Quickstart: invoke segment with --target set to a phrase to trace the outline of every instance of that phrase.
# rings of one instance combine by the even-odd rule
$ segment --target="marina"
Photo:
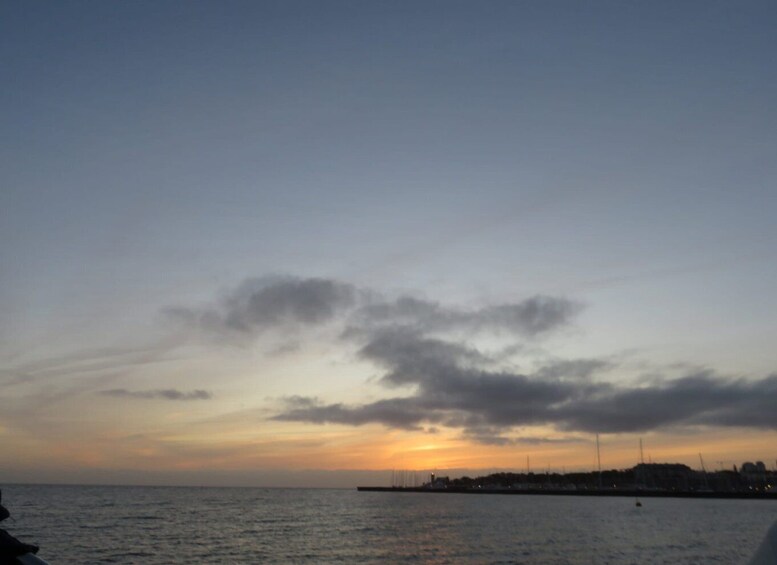
[[[711,499],[746,499],[777,500],[777,472],[767,469],[763,462],[744,462],[738,469],[735,465],[729,470],[707,471],[700,456],[702,470],[695,470],[680,463],[641,463],[630,469],[569,473],[533,473],[528,466],[525,473],[502,472],[474,478],[466,477],[452,479],[430,473],[427,482],[418,483],[419,472],[393,472],[391,486],[358,486],[357,491],[475,494],[502,494],[525,495],[632,497],[637,499],[661,497]]]

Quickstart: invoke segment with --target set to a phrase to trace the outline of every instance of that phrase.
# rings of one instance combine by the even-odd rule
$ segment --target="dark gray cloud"
[[[199,389],[186,392],[173,389],[146,390],[144,391],[132,391],[121,388],[100,391],[102,395],[122,398],[151,399],[157,399],[187,401],[192,400],[206,400],[212,398],[212,394],[204,390]]]
[[[568,324],[581,308],[580,304],[563,298],[543,296],[536,296],[517,303],[509,303],[470,310],[447,307],[435,302],[405,296],[393,301],[377,301],[364,306],[355,314],[355,323],[362,328],[375,328],[396,326],[407,327],[419,332],[442,332],[458,330],[475,331],[503,331],[525,336],[538,335]]]
[[[449,342],[434,338],[427,338],[405,328],[395,328],[390,330],[378,331],[369,343],[360,350],[360,356],[392,370],[382,378],[384,384],[399,385],[417,383],[430,373],[442,367],[454,367],[462,365],[475,365],[489,362],[488,358],[475,349],[462,344]]]
[[[342,404],[335,404],[323,405],[317,399],[305,397],[293,397],[286,399],[286,410],[271,419],[282,421],[303,421],[313,423],[334,423],[358,426],[370,423],[381,423],[388,427],[415,430],[420,430],[420,422],[435,422],[441,419],[440,415],[431,414],[426,410],[413,398],[398,398],[380,401],[357,407],[349,407]]]
[[[606,371],[614,367],[613,363],[609,361],[601,359],[574,359],[570,360],[561,360],[550,363],[537,370],[532,376],[538,379],[589,379],[596,374],[602,372]]]
[[[301,279],[286,277],[288,278],[254,279],[248,280],[228,299],[224,322],[228,327],[240,331],[249,331],[254,328],[272,326],[288,323],[317,324],[329,321],[339,312],[354,305],[356,298],[356,290],[352,285],[330,280],[318,278]]]
[[[621,432],[644,431],[674,425],[706,425],[777,429],[777,374],[759,380],[725,379],[708,370],[699,373],[641,388],[615,389],[600,397],[594,396],[560,408],[557,412],[561,426],[568,429],[579,429],[598,432],[615,431]]]
[[[495,429],[548,422],[551,417],[553,407],[587,393],[589,389],[601,389],[599,385],[570,383],[554,380],[536,380],[524,375],[480,370],[467,364],[476,364],[486,357],[471,348],[437,339],[425,338],[414,333],[395,330],[380,333],[360,351],[361,355],[389,369],[381,381],[386,385],[409,385],[416,389],[412,396],[383,400],[358,406],[347,406],[339,403],[326,405],[307,399],[292,399],[283,412],[275,417],[280,420],[357,425],[380,423],[390,427],[418,429],[425,424],[438,424],[472,430],[489,426]]]
[[[548,424],[565,431],[611,433],[645,431],[674,426],[736,426],[777,429],[777,374],[758,380],[728,379],[709,371],[688,375],[680,379],[652,381],[644,387],[628,387],[590,379],[598,371],[613,368],[609,361],[592,359],[555,362],[528,375],[505,371],[484,370],[477,367],[487,357],[469,346],[426,337],[402,328],[378,333],[359,353],[387,370],[381,380],[384,385],[403,385],[412,387],[413,395],[354,406],[339,404],[299,403],[289,406],[275,418],[281,420],[354,425],[378,423],[391,427],[415,429],[432,424],[461,429],[466,436],[484,443],[508,444],[517,440],[505,434],[516,427]]]
[[[253,339],[265,332],[274,331],[276,340],[280,337],[291,341],[276,346],[275,351],[283,352],[298,346],[299,330],[332,322],[344,329],[340,335],[346,342],[367,344],[364,353],[368,355],[379,347],[389,346],[389,339],[405,334],[412,336],[462,335],[501,334],[516,338],[534,338],[568,325],[581,308],[580,304],[563,298],[544,296],[535,296],[522,301],[469,309],[443,305],[436,302],[408,296],[390,300],[373,291],[332,279],[271,276],[247,280],[224,295],[218,303],[207,307],[172,307],[165,310],[166,315],[187,328],[204,329],[218,341],[236,341],[240,343]],[[423,345],[424,351],[409,352],[409,355],[454,355],[460,364],[464,357],[471,357],[470,362],[487,363],[487,359],[465,345],[451,342],[427,340]],[[504,352],[520,350],[520,344],[511,344]]]
[[[416,391],[413,396],[388,399],[357,406],[348,406],[341,404],[297,404],[289,407],[275,418],[280,420],[361,425],[372,422],[399,428],[416,429],[423,424],[442,424],[446,426],[473,429],[485,426],[499,428],[546,423],[552,419],[554,407],[570,400],[581,394],[579,387],[568,383],[535,381],[523,375],[490,372],[446,366],[437,368],[425,367],[429,371],[422,373],[399,371],[390,375],[391,379],[416,385]]]
[[[181,322],[220,333],[255,334],[272,328],[296,326],[317,325],[331,321],[355,305],[359,294],[356,288],[349,284],[321,278],[266,277],[247,280],[225,296],[221,304],[217,307],[201,308],[173,307],[165,310],[167,315]]]

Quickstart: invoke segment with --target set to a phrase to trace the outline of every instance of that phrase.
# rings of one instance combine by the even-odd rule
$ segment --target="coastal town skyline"
[[[604,469],[626,469],[643,460],[699,466],[700,453],[713,471],[746,461],[777,462],[777,294],[777,208],[776,12],[770,2],[439,2],[292,1],[5,3],[0,10],[0,47],[4,53],[0,169],[0,425],[0,482],[36,482],[291,486],[352,486],[385,480],[392,469],[461,473],[521,469],[594,470],[597,434]]]

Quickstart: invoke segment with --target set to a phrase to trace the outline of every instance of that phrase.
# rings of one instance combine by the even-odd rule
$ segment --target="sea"
[[[358,492],[354,489],[308,489],[104,486],[2,485],[3,502],[13,517],[1,525],[21,540],[41,546],[39,556],[53,565],[88,564],[398,563],[631,564],[746,564],[777,517],[777,500],[712,500],[647,498],[638,508],[632,498]]]

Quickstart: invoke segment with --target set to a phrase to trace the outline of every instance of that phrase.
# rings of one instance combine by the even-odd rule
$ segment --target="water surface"
[[[9,485],[3,488],[3,500],[14,518],[3,525],[23,540],[41,545],[40,555],[54,565],[78,563],[199,564],[246,563],[343,563],[404,562],[428,563],[611,564],[743,563],[753,554],[769,526],[777,519],[776,501],[668,499],[647,499],[639,509],[630,498],[562,497],[360,492],[353,490]]]

